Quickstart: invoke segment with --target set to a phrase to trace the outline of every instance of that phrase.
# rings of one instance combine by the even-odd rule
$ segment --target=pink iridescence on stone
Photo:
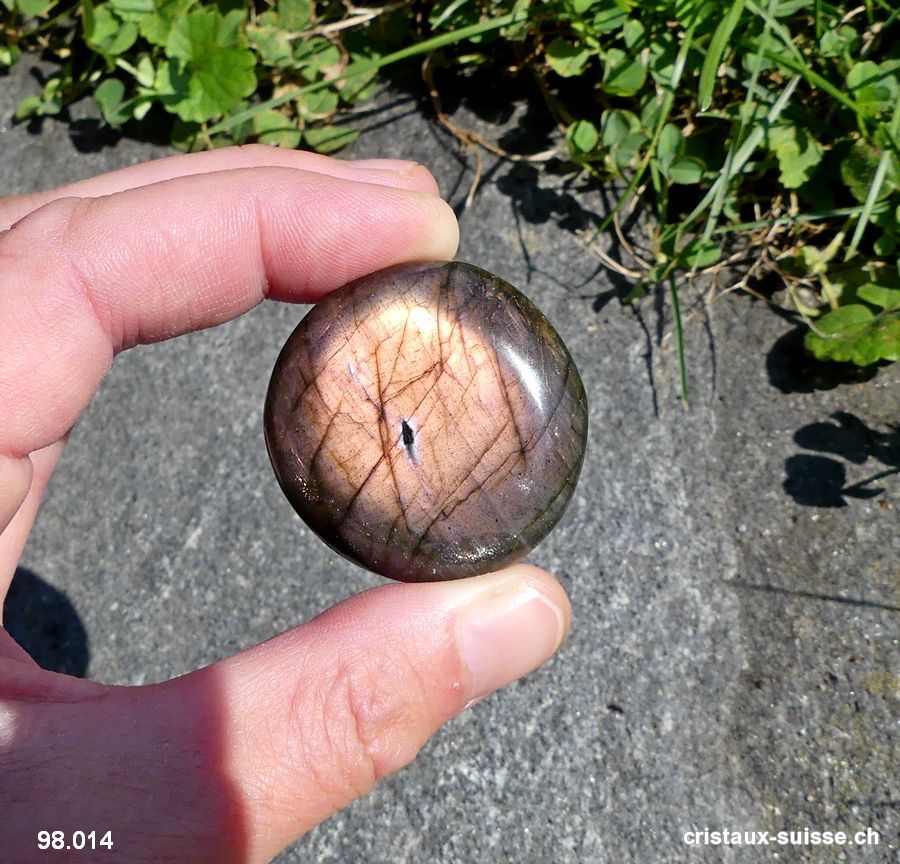
[[[276,363],[265,403],[265,435],[271,461],[285,494],[302,519],[332,548],[368,569],[394,579],[412,582],[451,579],[492,571],[522,557],[555,526],[570,501],[583,461],[587,430],[587,403],[580,376],[560,336],[531,302],[509,284],[474,266],[459,262],[438,262],[389,268],[353,282],[317,303],[288,339]]]

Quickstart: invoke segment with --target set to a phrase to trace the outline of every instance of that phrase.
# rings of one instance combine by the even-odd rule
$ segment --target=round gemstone
[[[488,572],[521,558],[558,523],[573,493],[583,461],[587,430],[587,403],[580,376],[560,336],[532,302],[512,286],[485,271],[460,261],[396,266],[359,279],[319,301],[289,337],[275,365],[266,399],[265,434],[269,455],[282,489],[301,518],[333,549],[374,572],[403,581],[445,580]]]

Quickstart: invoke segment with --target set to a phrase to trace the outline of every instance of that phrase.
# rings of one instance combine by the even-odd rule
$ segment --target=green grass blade
[[[869,121],[855,100],[810,67],[795,43],[791,33],[768,12],[762,9],[752,0],[747,0],[747,8],[769,24],[772,30],[781,40],[790,53],[790,57],[774,52],[766,46],[761,46],[753,39],[744,39],[739,43],[756,51],[761,51],[769,60],[786,67],[804,78],[809,85],[826,93],[843,106],[854,112],[860,130],[865,131]],[[890,130],[882,124],[878,124],[888,140],[889,145],[900,159],[900,145],[897,140],[897,131],[892,123]],[[895,17],[897,9],[889,20]]]
[[[617,213],[638,187],[655,152],[662,130],[667,122],[673,106],[676,92],[685,68],[688,54],[693,44],[694,23],[688,29],[681,43],[673,69],[672,78],[661,107],[660,116],[644,157],[625,189],[603,221],[594,233],[593,239],[599,237],[609,226]]]
[[[741,111],[738,129],[728,150],[723,171],[725,178],[714,197],[702,237],[704,243],[710,239],[717,225],[729,187],[736,174],[734,167],[737,149],[743,138],[747,118],[753,116],[755,104],[754,94],[756,93],[762,65],[762,56],[758,51],[754,56],[754,62]],[[761,38],[763,44],[768,45],[770,37],[769,24],[765,21]],[[777,12],[778,0],[770,0],[768,12],[773,15]]]
[[[714,234],[736,233],[761,229],[779,225],[784,225],[818,221],[832,219],[844,218],[861,214],[863,210],[863,204],[857,206],[790,215],[761,220],[745,222],[722,226],[715,229]],[[890,208],[886,200],[875,203],[871,211],[872,215],[884,213]]]
[[[872,182],[849,244],[844,256],[845,262],[855,255],[859,243],[868,224],[885,180],[890,157],[890,150],[884,150],[878,163]]]
[[[758,16],[770,26],[772,32],[776,34],[790,53],[790,57],[774,52],[766,46],[760,46],[756,40],[750,39],[741,40],[741,44],[755,51],[761,51],[769,59],[790,69],[801,76],[811,85],[827,93],[834,99],[852,111],[859,117],[861,116],[857,103],[828,80],[814,71],[807,63],[803,55],[797,47],[791,33],[768,12],[760,7],[752,0],[747,0],[747,9]]]
[[[436,20],[432,22],[432,28],[437,29],[457,11],[461,7],[465,5],[470,0],[456,0],[447,5]]]
[[[710,106],[718,70],[727,45],[744,11],[746,0],[734,0],[726,16],[718,25],[713,35],[702,67],[699,84],[698,95],[701,110],[706,110]]]
[[[869,222],[886,178],[891,156],[890,150],[886,147],[881,155],[861,213],[844,257],[845,262],[855,255],[860,241]],[[900,124],[900,100],[895,105],[890,128],[890,137],[895,135]]]
[[[739,173],[762,141],[769,128],[775,123],[788,103],[792,94],[800,80],[799,75],[789,80],[773,105],[768,115],[758,126],[754,127],[736,153],[733,161],[732,170],[733,175]],[[720,175],[697,206],[683,221],[679,227],[683,230],[708,208],[715,198],[721,185],[727,181],[725,175]]]

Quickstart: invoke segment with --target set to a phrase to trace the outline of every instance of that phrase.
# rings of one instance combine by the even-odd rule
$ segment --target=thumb
[[[431,735],[466,706],[536,668],[557,650],[568,630],[571,609],[562,587],[545,572],[529,565],[517,565],[498,573],[445,583],[387,585],[353,597],[302,626],[222,662],[172,682],[167,686],[209,690],[211,681],[221,695],[223,745],[232,785],[240,804],[247,862],[264,862],[329,815],[370,791],[378,780],[408,764]]]

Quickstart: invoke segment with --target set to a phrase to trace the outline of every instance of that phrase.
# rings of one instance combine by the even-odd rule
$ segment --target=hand
[[[317,618],[252,649],[166,683],[137,687],[106,686],[42,670],[0,629],[0,846],[3,862],[263,862],[412,759],[431,734],[470,703],[535,668],[556,650],[568,630],[570,611],[564,591],[547,573],[519,564],[499,573],[449,583],[385,585],[346,600]],[[254,146],[160,160],[32,196],[0,200],[0,573],[0,606],[65,438],[119,350],[225,322],[265,299],[311,302],[355,277],[404,260],[453,258],[459,238],[455,220],[425,168],[401,161],[342,162],[310,154]],[[114,850],[46,852],[37,848],[40,830],[111,832]]]

